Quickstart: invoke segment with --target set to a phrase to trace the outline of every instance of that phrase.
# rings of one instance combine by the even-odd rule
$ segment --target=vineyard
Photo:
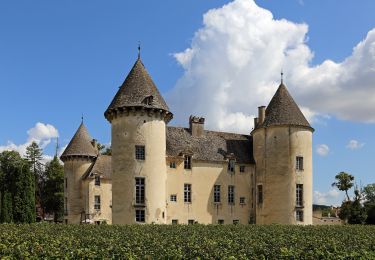
[[[2,224],[0,228],[0,258],[13,259],[36,258],[136,258],[183,258],[220,259],[224,258],[241,259],[292,259],[296,258],[311,259],[375,259],[375,226],[290,226],[274,225],[268,226],[246,225],[208,225],[182,225],[174,226],[152,225],[141,225],[125,226],[63,225],[41,224],[24,225]]]

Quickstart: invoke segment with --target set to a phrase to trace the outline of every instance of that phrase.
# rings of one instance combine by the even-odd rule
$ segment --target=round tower
[[[86,218],[85,217],[82,189],[82,177],[87,171],[94,161],[98,154],[98,151],[83,122],[82,122],[78,129],[60,158],[64,163],[64,216],[65,223],[74,224],[79,224]]]
[[[138,58],[104,115],[111,124],[112,144],[112,224],[157,223],[162,224],[166,223],[166,182],[167,178],[166,171],[166,123],[170,121],[173,116],[168,107],[141,61],[140,56]]]
[[[263,107],[259,107],[259,114],[252,132],[253,140],[253,151],[256,164],[256,179],[255,183],[256,199],[256,224],[270,224],[274,223],[291,224],[312,224],[312,134],[314,130],[310,125],[288,91],[282,81],[279,87],[269,104],[267,108]]]

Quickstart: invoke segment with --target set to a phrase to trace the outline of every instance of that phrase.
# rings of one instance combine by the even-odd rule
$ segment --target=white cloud
[[[329,145],[323,144],[321,144],[317,146],[316,149],[317,154],[321,156],[327,156],[329,154],[330,150],[328,146]]]
[[[58,131],[53,125],[41,123],[39,121],[35,126],[27,131],[28,137],[26,142],[18,145],[10,141],[5,145],[1,146],[0,147],[0,152],[7,150],[13,150],[18,152],[23,156],[24,156],[26,152],[26,148],[34,141],[35,142],[43,149],[50,143],[53,138],[57,138],[59,136]],[[46,155],[43,161],[47,161],[51,157]]]
[[[310,65],[314,55],[307,44],[308,25],[298,24],[284,19],[276,20],[270,11],[257,6],[253,0],[236,0],[220,8],[210,10],[204,15],[203,26],[195,34],[189,47],[184,51],[174,55],[177,61],[184,68],[184,74],[178,81],[175,86],[167,95],[168,102],[175,114],[175,124],[187,124],[189,114],[205,116],[208,128],[246,133],[250,133],[253,122],[252,117],[257,114],[257,106],[267,105],[279,84],[279,72],[283,68],[288,88],[298,104],[302,107],[306,117],[313,121],[317,117],[321,116],[325,117],[330,114],[342,119],[364,122],[375,122],[375,110],[371,107],[375,100],[375,89],[372,84],[375,80],[375,30],[371,30],[365,39],[354,48],[352,54],[339,64],[328,59],[315,67]]]
[[[363,143],[358,142],[360,141],[354,140],[350,140],[346,147],[349,149],[353,150],[357,150],[362,148],[365,144]]]
[[[343,194],[339,191],[336,189],[331,189],[327,192],[314,191],[313,194],[313,203],[315,204],[333,206],[340,206],[343,198]]]

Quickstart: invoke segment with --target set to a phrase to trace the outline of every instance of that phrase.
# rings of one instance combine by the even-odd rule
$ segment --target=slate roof
[[[302,126],[311,128],[309,123],[288,91],[285,85],[281,83],[266,109],[265,114],[265,119],[262,125],[257,127],[265,127],[279,125],[287,125]]]
[[[87,129],[83,123],[84,122],[82,122],[75,134],[61,156],[61,160],[64,161],[65,158],[69,156],[85,156],[96,157],[98,154],[97,148],[96,150],[91,143],[92,139],[89,134]]]
[[[102,178],[111,180],[111,177],[112,173],[111,156],[105,155],[99,155],[96,159],[95,161],[82,178],[83,179],[88,179],[86,178],[91,177],[95,174],[99,174]]]
[[[252,148],[252,137],[248,135],[210,131],[205,130],[203,135],[199,137],[192,136],[188,128],[176,127],[168,127],[166,129],[166,152],[168,156],[181,156],[181,153],[192,153],[192,158],[197,160],[210,161],[224,161],[232,152],[238,163],[254,164]]]
[[[128,75],[110,104],[105,113],[106,118],[110,112],[119,108],[130,107],[140,107],[160,109],[167,111],[169,111],[168,106],[159,92],[155,84],[147,71],[140,58],[138,58]],[[152,101],[148,100],[151,96]]]

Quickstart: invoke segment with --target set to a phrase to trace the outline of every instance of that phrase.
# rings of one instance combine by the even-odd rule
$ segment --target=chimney
[[[97,144],[98,144],[96,139],[92,139],[91,143],[94,148],[97,149],[98,149]]]
[[[192,114],[189,118],[189,123],[190,131],[192,135],[192,136],[199,137],[203,135],[204,131],[204,126],[205,118],[201,117],[192,116]]]
[[[254,130],[258,125],[258,118],[256,117],[254,117]]]
[[[266,107],[265,106],[262,106],[258,107],[258,123],[259,125],[263,124],[263,123],[265,119],[265,111]]]

